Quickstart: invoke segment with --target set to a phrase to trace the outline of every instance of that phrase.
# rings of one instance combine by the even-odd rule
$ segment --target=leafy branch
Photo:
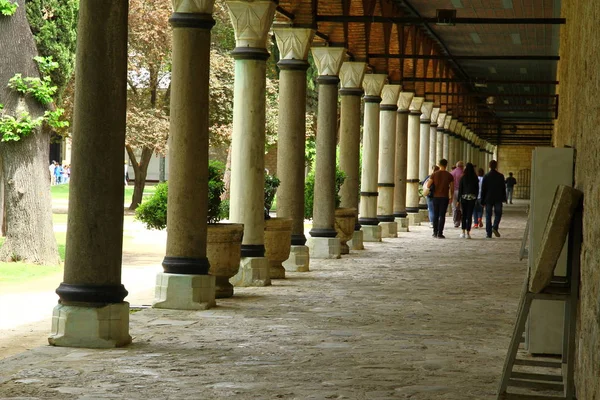
[[[12,2],[8,0],[0,0],[0,14],[4,16],[11,16],[15,14],[18,7],[18,4]]]

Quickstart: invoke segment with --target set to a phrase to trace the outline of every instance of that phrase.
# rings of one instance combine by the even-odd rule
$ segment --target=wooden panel
[[[582,191],[563,185],[557,187],[554,199],[548,218],[541,243],[540,250],[532,267],[529,290],[534,293],[539,293],[551,283],[555,268],[569,231],[572,217],[582,195]]]

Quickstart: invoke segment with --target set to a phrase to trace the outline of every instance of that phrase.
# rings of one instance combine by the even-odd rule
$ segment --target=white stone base
[[[230,279],[230,281],[234,286],[243,287],[262,287],[271,285],[270,272],[270,264],[267,258],[263,257],[241,257],[239,272],[235,276]]]
[[[420,209],[419,212],[421,218],[421,222],[429,222],[429,214],[427,209],[423,210],[424,209]]]
[[[409,223],[408,218],[404,217],[398,217],[400,218],[395,218],[395,222],[397,223],[397,232],[409,232]]]
[[[153,306],[155,308],[186,310],[205,310],[215,306],[215,292],[216,288],[215,281],[215,277],[210,275],[198,275],[159,273],[156,280],[155,295]]]
[[[380,222],[381,232],[381,237],[384,238],[396,238],[397,236],[398,230],[397,228],[398,226],[396,222]]]
[[[408,213],[408,219],[409,225],[414,226],[421,226],[421,221],[420,214],[418,213]]]
[[[339,238],[334,238],[310,237],[307,243],[309,248],[311,259],[337,259],[341,258],[341,244]]]
[[[282,264],[286,271],[293,272],[309,272],[309,267],[310,259],[309,248],[306,246],[292,245],[290,252],[290,257]]]
[[[48,339],[50,345],[65,347],[104,348],[112,348],[125,346],[131,343],[132,339],[129,333],[129,303],[122,302],[99,307],[73,306],[58,304],[53,310],[51,334]]]
[[[364,250],[364,234],[362,230],[358,230],[360,231],[354,231],[353,236],[351,240],[347,242],[347,244],[351,250]]]
[[[361,231],[362,229],[364,236],[364,242],[381,242],[382,240],[382,229],[380,225],[362,225]]]

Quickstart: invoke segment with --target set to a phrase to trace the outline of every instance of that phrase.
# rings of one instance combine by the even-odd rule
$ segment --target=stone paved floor
[[[129,347],[113,350],[93,350],[44,346],[4,359],[0,368],[0,398],[43,399],[357,399],[445,399],[450,400],[493,399],[512,330],[526,262],[517,260],[525,222],[525,207],[523,203],[506,207],[501,229],[502,237],[486,241],[483,230],[473,230],[473,240],[458,239],[459,230],[448,226],[445,240],[432,239],[429,227],[417,227],[395,239],[386,239],[380,244],[366,244],[367,250],[354,253],[339,260],[313,261],[310,273],[288,273],[288,279],[275,281],[273,286],[264,288],[237,288],[234,298],[218,301],[218,307],[204,312],[192,312],[146,309],[131,315],[130,331],[135,340]]]

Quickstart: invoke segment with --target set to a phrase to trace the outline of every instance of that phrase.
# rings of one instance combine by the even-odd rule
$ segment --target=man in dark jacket
[[[506,188],[504,175],[497,171],[497,160],[492,160],[489,164],[490,171],[485,175],[482,182],[481,201],[486,210],[486,237],[491,238],[493,233],[496,237],[500,237],[499,229],[499,225],[502,215],[502,203],[506,201]],[[494,221],[492,226],[492,210],[494,214]]]

